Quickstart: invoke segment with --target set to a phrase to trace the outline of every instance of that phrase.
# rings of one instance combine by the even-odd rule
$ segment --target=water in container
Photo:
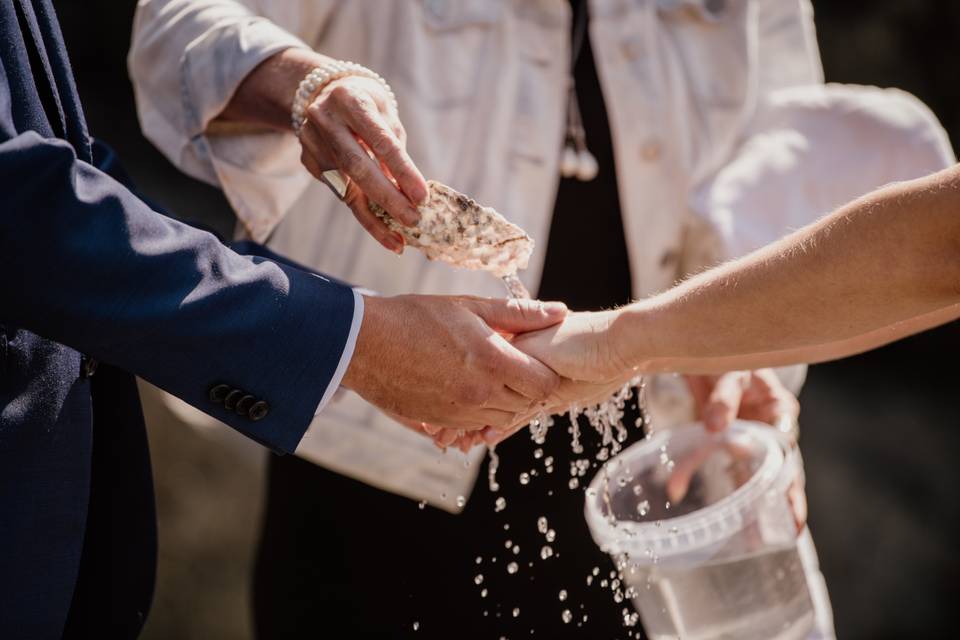
[[[739,422],[721,434],[711,433],[697,425],[662,431],[624,451],[596,475],[587,494],[586,516],[595,541],[620,563],[623,579],[651,640],[686,639],[789,640],[807,638],[815,624],[814,609],[797,543],[798,528],[786,493],[798,469],[790,447],[769,427]]]

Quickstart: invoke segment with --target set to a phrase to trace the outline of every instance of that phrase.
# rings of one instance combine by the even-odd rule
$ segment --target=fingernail
[[[566,312],[568,309],[565,303],[557,301],[548,302],[542,303],[544,311],[549,314],[556,313]]]

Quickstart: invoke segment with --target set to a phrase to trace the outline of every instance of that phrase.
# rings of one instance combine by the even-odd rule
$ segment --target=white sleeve
[[[316,409],[315,415],[320,413],[330,401],[339,387],[350,363],[354,352],[359,331],[364,315],[364,299],[360,289],[353,288],[354,300],[354,314],[345,345],[337,367]]]
[[[261,131],[229,136],[211,129],[210,125],[227,104],[244,78],[261,62],[280,51],[291,47],[310,48],[304,40],[317,35],[336,4],[333,0],[202,0],[140,0],[135,14],[128,67],[135,93],[137,111],[144,134],[174,165],[187,174],[221,188],[252,238],[261,242],[311,180],[299,163],[300,147],[292,133]]]

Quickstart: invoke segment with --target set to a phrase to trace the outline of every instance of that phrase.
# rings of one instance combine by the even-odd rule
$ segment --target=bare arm
[[[609,313],[572,315],[563,326],[523,340],[520,345],[564,375],[594,380],[616,378],[637,367],[650,371],[716,372],[832,359],[867,350],[960,316],[960,165],[927,177],[886,187],[855,201],[823,219],[745,257],[703,273],[662,294]]]

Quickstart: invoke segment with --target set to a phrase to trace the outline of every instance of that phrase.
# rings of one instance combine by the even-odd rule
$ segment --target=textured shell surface
[[[428,259],[442,261],[461,268],[489,271],[499,277],[509,276],[526,267],[534,246],[532,238],[492,208],[483,206],[467,196],[439,182],[428,181],[428,199],[418,207],[421,218],[417,225],[409,227],[400,224],[379,206],[371,202],[371,210],[392,230],[402,234],[407,244],[422,251]]]

